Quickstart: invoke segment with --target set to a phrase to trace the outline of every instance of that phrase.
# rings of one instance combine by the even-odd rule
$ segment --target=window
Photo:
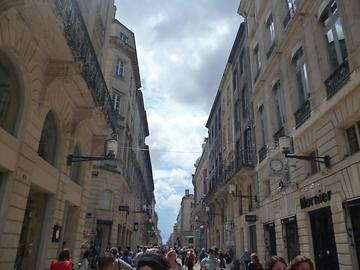
[[[242,51],[240,55],[240,74],[244,74],[243,73],[245,69],[245,62],[244,51]]]
[[[240,127],[240,120],[241,116],[240,113],[241,109],[240,106],[240,102],[238,99],[235,104],[235,127],[237,131]]]
[[[255,74],[256,74],[254,79],[255,83],[256,81],[259,76],[261,68],[261,60],[259,48],[259,45],[257,44],[254,49],[254,53],[255,69]]]
[[[80,183],[81,169],[81,162],[73,162],[71,165],[70,176],[71,180],[78,184]],[[74,149],[74,156],[81,156],[81,153],[79,144],[77,143]]]
[[[55,161],[57,146],[57,131],[55,118],[51,112],[49,112],[46,117],[44,123],[40,139],[38,150],[38,155],[51,164],[54,165]]]
[[[119,37],[121,41],[125,42],[126,44],[128,40],[128,38],[124,33],[120,33]]]
[[[296,0],[285,0],[287,1],[288,13],[290,17],[293,17],[295,13],[296,9]]]
[[[260,133],[261,137],[261,143],[260,145],[264,146],[266,143],[266,133],[265,120],[264,109],[264,105],[261,105],[259,109],[260,120],[261,134]]]
[[[249,108],[249,96],[246,85],[245,85],[242,91],[242,103],[243,113],[243,117],[245,118],[248,112]]]
[[[251,133],[251,129],[247,128],[244,133],[244,162],[247,164],[252,164],[252,146]]]
[[[241,197],[239,201],[238,199],[239,210],[239,214],[240,216],[243,215],[243,200]],[[241,189],[238,194],[241,196],[242,194]]]
[[[350,154],[353,154],[359,151],[360,149],[360,122],[357,123],[346,130],[347,139],[349,147],[349,150]]]
[[[283,231],[284,237],[283,235],[285,247],[287,251],[288,262],[289,261],[290,261],[296,256],[300,254],[298,231],[296,217],[294,216],[282,220],[283,227]]]
[[[113,99],[114,110],[118,113],[120,114],[121,102],[121,95],[118,91],[114,90],[113,93],[112,99]]]
[[[232,77],[233,81],[233,91],[235,91],[237,87],[237,68],[235,68],[233,72],[233,79]]]
[[[249,198],[248,201],[248,210],[250,213],[253,209],[253,198]],[[248,188],[248,192],[249,196],[252,196],[252,185],[249,185]]]
[[[270,181],[269,179],[266,179],[263,181],[264,189],[263,188],[265,198],[269,196],[271,192]]]
[[[124,74],[124,63],[121,59],[117,59],[115,70],[115,75],[118,77],[122,77]]]
[[[337,4],[335,0],[333,0],[325,9],[321,16],[321,20],[323,24],[325,32],[331,67],[332,67],[332,71],[336,69],[345,59],[347,56],[347,52],[343,30],[342,24],[339,15]]]
[[[312,175],[318,173],[320,170],[320,163],[316,162],[312,160],[309,161],[310,165],[310,175]],[[318,155],[318,154],[317,150],[316,150],[312,152],[308,155],[310,156],[317,157]]]
[[[309,90],[308,75],[306,65],[304,61],[303,51],[301,47],[296,53],[293,58],[293,63],[295,67],[297,85],[298,93],[300,104],[301,105],[302,105],[307,101],[310,94]]]
[[[267,56],[268,58],[271,54],[275,45],[275,26],[272,15],[270,15],[266,23],[267,32],[268,38],[268,43],[269,47],[268,48]]]
[[[280,81],[278,81],[273,87],[273,91],[275,102],[276,111],[277,127],[279,129],[282,127],[285,121],[284,105],[284,101],[281,88],[280,85]]]
[[[0,127],[4,129],[11,134],[14,135],[15,129],[17,122],[19,108],[21,107],[20,100],[20,91],[17,77],[13,66],[9,59],[4,53],[0,51]]]
[[[102,209],[111,210],[112,206],[112,192],[109,190],[105,190],[100,194],[99,203],[99,208]]]

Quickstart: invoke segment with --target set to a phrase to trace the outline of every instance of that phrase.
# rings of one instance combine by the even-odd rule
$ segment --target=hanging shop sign
[[[256,222],[257,218],[256,215],[246,215],[245,217],[245,221],[248,222]]]
[[[314,206],[331,200],[331,189],[330,191],[319,193],[319,194],[309,198],[304,197],[300,198],[300,203],[301,209],[302,209]]]

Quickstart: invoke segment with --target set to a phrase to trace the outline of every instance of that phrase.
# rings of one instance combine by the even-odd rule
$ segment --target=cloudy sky
[[[146,140],[150,146],[155,186],[156,208],[159,215],[159,226],[163,240],[167,241],[176,218],[185,189],[192,189],[191,176],[194,171],[194,163],[201,154],[201,145],[207,134],[205,126],[225,65],[241,19],[236,13],[240,0],[116,0],[117,10],[117,18],[135,33],[142,85],[150,130],[150,137]]]

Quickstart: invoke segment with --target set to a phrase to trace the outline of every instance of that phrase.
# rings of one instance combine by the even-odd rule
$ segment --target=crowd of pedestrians
[[[277,256],[272,256],[269,260],[265,262],[265,269],[262,265],[256,253],[251,253],[247,250],[241,255],[239,259],[236,259],[231,249],[227,249],[225,253],[215,247],[210,248],[207,252],[204,248],[200,250],[189,248],[148,247],[139,247],[133,251],[129,248],[123,249],[114,247],[108,248],[101,254],[96,254],[94,248],[91,244],[90,247],[82,249],[80,262],[74,265],[70,256],[70,252],[68,248],[63,248],[57,259],[51,262],[50,270],[72,270],[76,269],[83,270],[131,270],[135,269],[140,270],[193,270],[195,265],[199,270],[314,270],[314,264],[309,258],[300,255],[296,257],[288,263],[284,258]]]

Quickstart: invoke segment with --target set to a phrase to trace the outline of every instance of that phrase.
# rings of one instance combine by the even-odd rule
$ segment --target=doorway
[[[313,243],[315,262],[317,270],[326,270],[330,269],[334,270],[338,270],[339,266],[335,239],[330,207],[326,207],[321,209],[310,212],[310,217]]]
[[[351,219],[352,228],[356,251],[358,261],[358,265],[360,265],[360,205],[357,205],[349,208]]]
[[[66,201],[65,206],[65,217],[64,222],[65,220],[63,242],[61,248],[61,249],[65,248],[69,248],[72,253],[75,249],[77,238],[78,223],[80,214],[80,208],[76,206],[72,205],[70,205],[70,203]]]
[[[103,220],[98,220],[97,222],[95,243],[95,247],[98,253],[99,254],[100,254],[106,250],[108,248],[110,248],[110,243],[111,229],[112,223],[111,221]]]
[[[272,256],[277,254],[276,245],[276,240],[275,225],[272,221],[272,223],[268,223],[264,225],[264,234],[266,253],[266,259],[268,259]]]
[[[35,192],[30,190],[26,206],[23,224],[20,236],[20,240],[18,246],[14,269],[17,270],[21,270],[25,269],[29,270],[33,270],[37,269],[37,264],[39,256],[40,244],[42,240],[43,233],[43,225],[45,210],[47,203],[47,197],[45,193]]]

